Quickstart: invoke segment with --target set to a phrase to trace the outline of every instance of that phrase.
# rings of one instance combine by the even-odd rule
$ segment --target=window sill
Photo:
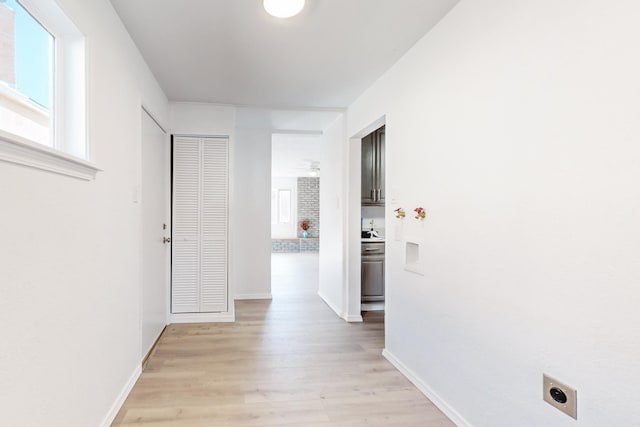
[[[0,130],[0,161],[8,162],[67,176],[89,181],[94,180],[97,172],[102,171],[92,163],[87,161],[67,154],[43,145],[38,144],[12,134]]]

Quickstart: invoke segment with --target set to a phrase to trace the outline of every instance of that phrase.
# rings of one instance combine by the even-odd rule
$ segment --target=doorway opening
[[[293,134],[273,134],[272,138],[271,223],[272,254],[281,253],[317,254],[319,250],[320,222],[320,170],[321,136],[317,135]]]
[[[348,192],[349,196],[347,218],[347,269],[346,306],[347,318],[353,321],[362,320],[372,314],[382,316],[388,305],[385,286],[386,266],[386,203],[388,198],[385,192],[387,178],[386,169],[385,143],[387,126],[385,116],[382,116],[358,132],[349,136],[348,166],[350,173],[348,181]],[[368,283],[371,279],[375,279],[372,283]]]
[[[385,139],[386,129],[384,125],[362,138],[361,155],[361,249],[361,310],[363,314],[370,311],[384,311],[385,303],[385,213],[386,188],[385,183]]]

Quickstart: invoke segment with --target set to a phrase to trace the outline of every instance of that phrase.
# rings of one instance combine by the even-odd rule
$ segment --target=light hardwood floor
[[[317,295],[318,271],[318,256],[311,254],[274,254],[272,265],[272,301],[236,301],[236,323],[169,325],[147,366],[112,425],[179,426],[281,426],[299,427],[342,426],[346,427],[369,426],[437,427],[455,425],[380,355],[384,344],[384,317],[371,313],[362,324],[349,324],[338,318]]]

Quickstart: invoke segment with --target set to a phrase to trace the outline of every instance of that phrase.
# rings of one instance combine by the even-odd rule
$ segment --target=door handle
[[[163,243],[166,244],[170,243],[171,242],[171,238],[169,237],[163,237]]]

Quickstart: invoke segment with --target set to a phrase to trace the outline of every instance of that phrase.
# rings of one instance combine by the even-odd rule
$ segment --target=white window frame
[[[281,224],[287,225],[288,224],[292,224],[295,216],[294,201],[294,190],[289,188],[276,188],[271,190],[275,197],[275,202],[271,201],[276,205],[272,207],[272,224],[276,225]],[[285,193],[289,193],[289,221],[281,221],[282,213],[282,206],[281,193]]]
[[[289,178],[272,178],[272,196],[275,192],[276,209],[271,209],[272,214],[271,223],[271,235],[273,239],[284,239],[297,238],[297,223],[298,219],[297,204],[297,178],[287,177]],[[290,209],[291,213],[290,221],[285,223],[279,221],[280,214],[279,203],[279,195],[280,191],[291,191]],[[274,212],[276,217],[273,217]]]
[[[52,146],[46,146],[0,129],[0,160],[15,163],[81,179],[92,180],[100,169],[90,161],[90,157],[87,130],[87,99],[86,56],[85,37],[54,0],[17,0],[55,39],[55,48],[53,86],[53,100],[51,109],[53,130]]]

